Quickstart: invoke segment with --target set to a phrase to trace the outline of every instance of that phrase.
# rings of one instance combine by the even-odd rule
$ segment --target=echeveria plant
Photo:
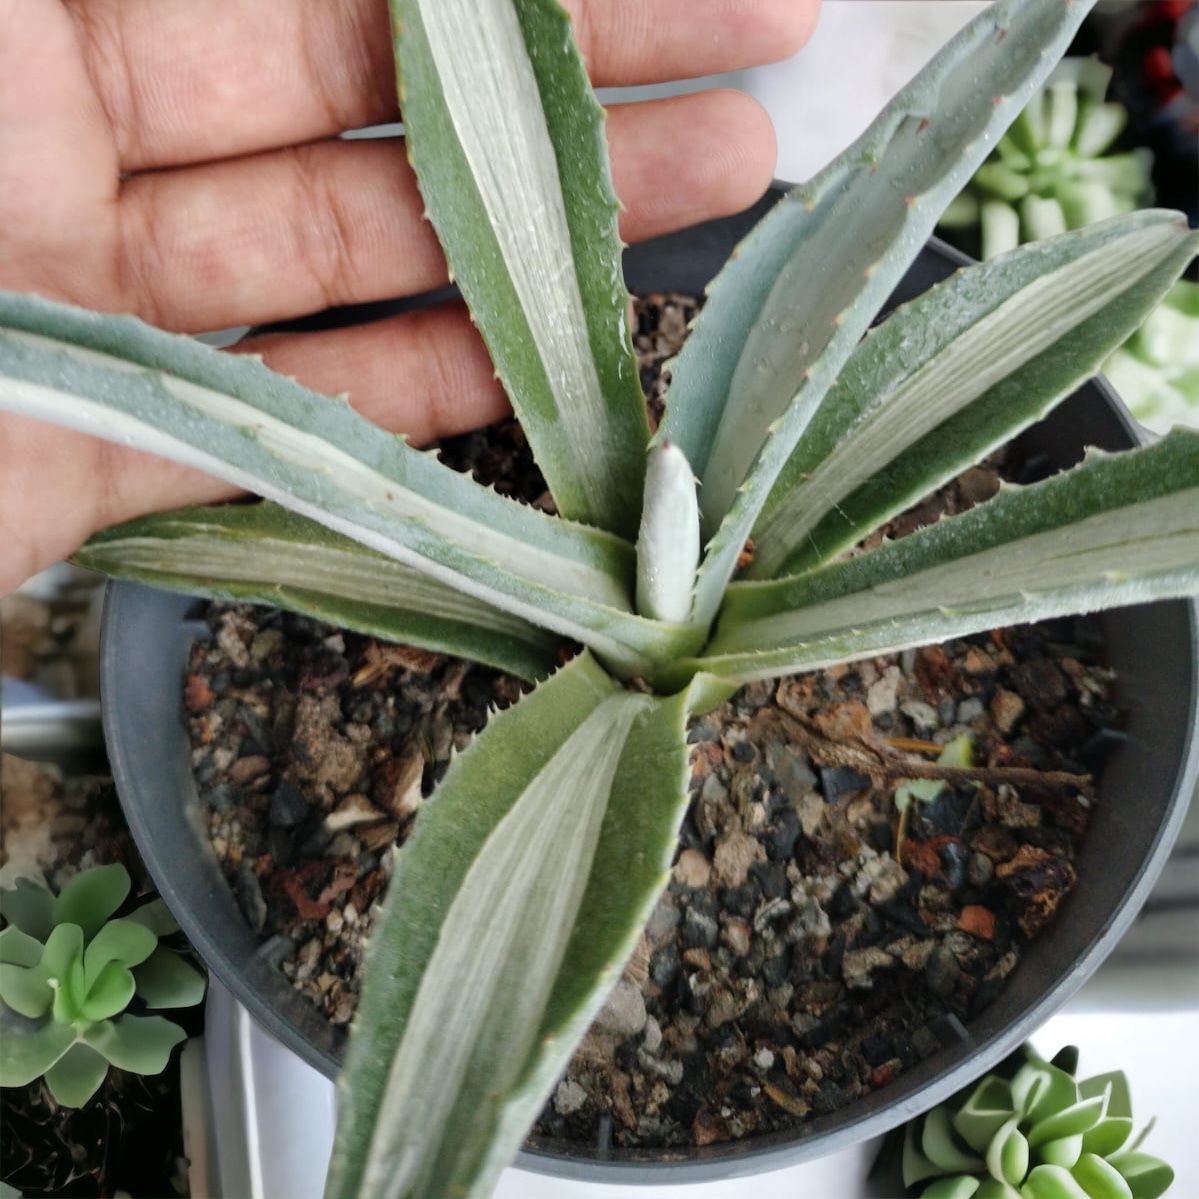
[[[1108,358],[1103,367],[1104,373],[1140,422],[1153,432],[1164,433],[1177,424],[1199,428],[1199,283],[1183,279],[1176,283],[1163,301],[1132,336]]]
[[[131,1015],[126,1012],[135,997],[149,1010],[197,1005],[203,997],[204,979],[181,955],[158,940],[178,930],[161,900],[152,900],[121,918],[111,918],[130,893],[130,877],[122,865],[92,866],[78,874],[56,896],[39,883],[20,877],[14,888],[0,890],[0,915],[7,922],[0,935],[0,1086],[24,1086],[43,1075],[54,1100],[67,1107],[83,1106],[103,1083],[110,1065],[141,1074],[157,1074],[166,1067],[172,1048],[186,1038],[185,1030],[163,1017]]]
[[[1173,1184],[1174,1172],[1165,1162],[1139,1150],[1149,1128],[1134,1138],[1130,1090],[1124,1073],[1116,1072],[1075,1081],[1078,1051],[1069,1046],[1048,1063],[1027,1046],[1001,1069],[984,1077],[974,1087],[905,1126],[902,1156],[903,1184],[910,1189],[923,1184],[919,1199],[1158,1199]]]
[[[501,497],[290,379],[138,323],[15,295],[0,297],[0,405],[176,458],[259,493],[269,504],[184,511],[135,521],[92,540],[80,560],[116,575],[210,595],[282,604],[353,628],[488,663],[541,682],[456,758],[396,859],[391,889],[374,926],[342,1084],[329,1196],[484,1196],[511,1158],[623,966],[666,880],[686,802],[687,719],[747,682],[1022,621],[1199,590],[1199,434],[1178,432],[1148,450],[1092,455],[1078,468],[846,561],[842,551],[1026,427],[1087,378],[1165,294],[1197,247],[1178,213],[1138,212],[965,269],[865,334],[936,222],[1064,51],[1089,6],[1080,0],[999,0],[946,46],[843,156],[772,209],[719,276],[676,364],[664,423],[651,436],[632,346],[603,122],[565,13],[551,0],[392,0],[406,141],[430,217],[557,504],[556,517]]]
[[[1123,105],[1105,98],[1113,71],[1095,58],[1073,58],[1060,62],[1043,87],[1037,91],[966,187],[941,217],[942,228],[980,225],[982,258],[989,259],[1018,245],[1134,210],[1151,197],[1152,151],[1141,148],[1111,154],[1111,148],[1129,120]]]

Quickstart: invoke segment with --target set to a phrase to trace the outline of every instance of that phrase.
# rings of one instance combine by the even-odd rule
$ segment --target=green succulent
[[[174,1046],[187,1038],[183,1028],[160,1016],[134,1016],[126,1011],[135,996],[148,1008],[179,1008],[200,1003],[205,987],[203,976],[159,939],[178,930],[161,899],[150,901],[122,918],[110,919],[130,892],[130,879],[125,867],[115,864],[84,869],[57,894],[24,877],[13,888],[0,890],[0,915],[7,922],[0,935],[0,1086],[23,1086],[44,1075],[51,1094],[62,1106],[77,1107],[87,1102],[103,1082],[110,1065],[141,1074],[155,1074],[164,1069]]]
[[[968,184],[943,215],[939,224],[945,229],[981,226],[982,257],[988,260],[1025,242],[1054,235],[1134,210],[1150,198],[1152,153],[1144,148],[1116,154],[1107,153],[1127,122],[1128,114],[1121,104],[1104,101],[1112,71],[1094,58],[1064,59],[1014,122]]]
[[[837,160],[777,203],[722,269],[671,372],[665,417],[651,432],[630,332],[618,216],[602,120],[567,14],[555,0],[390,0],[406,149],[443,251],[554,500],[556,516],[504,496],[247,356],[223,354],[131,319],[0,292],[0,407],[172,458],[257,493],[265,502],[158,514],[104,531],[79,553],[81,563],[141,583],[292,608],[348,628],[492,665],[537,682],[452,762],[398,854],[364,959],[362,989],[340,1085],[329,1199],[484,1199],[516,1151],[629,958],[667,880],[688,798],[688,720],[752,682],[1051,616],[1195,593],[1199,586],[1199,433],[1183,429],[1147,449],[1089,456],[1074,469],[850,558],[844,552],[1037,421],[1089,377],[1160,301],[1199,248],[1181,213],[1136,211],[967,268],[875,323],[937,222],[1072,40],[1092,0],[998,0],[955,36]]]
[[[946,786],[944,781],[932,779],[919,779],[906,781],[896,788],[894,802],[896,809],[902,813],[908,810],[913,801],[925,804],[936,799]],[[937,764],[944,766],[969,767],[974,764],[974,739],[970,733],[964,733],[948,741],[937,758]]]
[[[1149,429],[1163,434],[1176,425],[1199,427],[1199,283],[1181,279],[1142,326],[1104,364],[1104,373],[1128,405],[1134,416]]]
[[[927,1181],[920,1199],[1156,1199],[1171,1187],[1175,1173],[1165,1162],[1139,1150],[1148,1129],[1134,1140],[1130,1092],[1125,1074],[1116,1071],[1076,1082],[1077,1049],[1069,1046],[1047,1063],[1026,1046],[1002,1069],[983,1078],[974,1087],[905,1126],[902,1157],[903,1182],[908,1189]]]

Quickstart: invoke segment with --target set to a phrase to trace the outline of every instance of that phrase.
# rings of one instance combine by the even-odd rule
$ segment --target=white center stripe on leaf
[[[437,944],[423,975],[398,1052],[391,1067],[374,1137],[383,1151],[367,1155],[381,1173],[365,1179],[365,1191],[392,1199],[427,1195],[425,1184],[434,1171],[442,1131],[460,1098],[460,1084],[474,1071],[490,1079],[497,1098],[516,1083],[526,1062],[578,914],[620,756],[633,721],[653,704],[649,697],[624,692],[603,702],[559,749],[491,833],[465,877],[439,931]],[[402,1139],[404,1147],[396,1157],[385,1150]],[[419,1128],[410,1114],[420,1111]]]
[[[159,374],[109,354],[20,331],[0,330],[0,338],[75,359],[103,373],[134,376],[156,385],[185,406],[226,427],[251,437],[265,453],[324,482],[327,489],[385,519],[417,522],[434,529],[468,553],[499,561],[543,578],[553,578],[577,593],[618,608],[627,607],[627,598],[620,586],[586,563],[572,561],[473,520],[402,485],[337,446],[233,397],[176,377]],[[469,591],[471,582],[443,571],[411,547],[400,545],[377,527],[362,528],[353,519],[333,517],[314,503],[299,501],[290,488],[276,487],[244,465],[235,465],[118,408],[42,385],[11,379],[3,380],[6,409],[42,417],[197,467],[280,503],[381,552],[406,560]]]
[[[543,113],[542,102],[517,15],[509,0],[426,0],[420,7],[428,41],[443,90],[444,101],[471,170],[558,406],[559,416],[579,470],[594,472],[586,487],[593,494],[603,493],[603,458],[594,448],[603,445],[603,398],[590,346],[555,153]],[[541,207],[530,211],[527,201],[533,195],[541,198]]]
[[[786,551],[799,543],[836,505],[931,430],[973,402],[1031,358],[1053,346],[1071,330],[1112,302],[1113,296],[1134,283],[1177,244],[1177,229],[1171,225],[1149,227],[1086,255],[1029,284],[974,324],[913,373],[899,380],[889,396],[866,416],[758,529],[757,538],[763,545],[760,568],[768,572],[781,566]]]
[[[190,575],[199,579],[216,579],[310,590],[383,607],[396,606],[520,637],[528,635],[528,624],[430,578],[427,574],[387,558],[373,559],[330,547],[297,546],[294,542],[257,538],[252,559],[247,557],[245,546],[224,538],[217,529],[212,535],[197,534],[165,544],[161,538],[133,536],[106,541],[93,555],[100,562],[107,556],[128,568]]]
[[[948,618],[977,608],[985,612],[1011,602],[1023,605],[1024,620],[1038,620],[1038,597],[1066,591],[1076,596],[1076,612],[1097,608],[1106,588],[1122,580],[1195,570],[1199,557],[1199,492],[1188,490],[1101,513],[882,583],[857,593],[751,621],[721,638],[714,651],[717,655],[739,650],[763,650],[927,616],[931,622],[927,640],[937,640],[936,625],[939,613]]]

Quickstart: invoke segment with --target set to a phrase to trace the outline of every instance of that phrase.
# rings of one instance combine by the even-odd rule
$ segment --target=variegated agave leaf
[[[687,693],[665,700],[622,690],[585,654],[492,721],[475,744],[456,760],[396,860],[394,879],[376,927],[340,1094],[339,1131],[326,1195],[423,1199],[434,1194],[484,1198],[515,1151],[614,981],[665,881],[685,803]]]
[[[771,488],[824,397],[870,323],[921,248],[943,209],[968,179],[1068,45],[1090,5],[1059,0],[998,0],[953,38],[895,98],[859,140],[812,181],[791,193],[750,233],[710,289],[709,299],[674,367],[666,417],[659,434],[682,448],[700,478],[704,531],[712,539],[696,585],[696,614],[705,622],[713,617],[739,556]]]
[[[561,640],[543,629],[270,502],[194,508],[142,518],[104,531],[91,539],[74,557],[78,564],[121,578],[210,598],[254,602],[288,609],[355,631],[477,661],[531,680],[551,672]]]
[[[564,10],[553,0],[392,0],[406,140],[429,215],[559,508],[567,516],[633,536],[637,528],[648,426],[628,322],[617,225],[618,204],[610,179],[602,110],[594,98]]]
[[[732,584],[717,632],[702,661],[702,670],[742,682],[961,636],[1008,624],[1193,593],[1199,589],[1199,432],[1178,429],[1154,446],[1115,455],[1092,453],[1083,464],[1046,482],[1025,488],[1008,487],[993,500],[854,559],[816,571],[771,582]]]
[[[593,646],[621,670],[648,671],[647,652],[696,641],[695,631],[645,620],[630,611],[635,567],[633,546],[616,536],[558,519],[490,492],[358,416],[348,405],[310,391],[246,357],[220,353],[188,339],[158,331],[133,318],[101,315],[30,296],[0,293],[0,408],[59,423],[172,458],[242,486],[479,599]]]
[[[1020,249],[987,263],[963,269],[890,316],[854,352],[779,477],[754,530],[755,558],[748,575],[758,578],[795,573],[831,559],[1001,445],[1040,417],[1098,369],[1108,354],[1152,311],[1196,252],[1199,240],[1178,213],[1145,211]]]

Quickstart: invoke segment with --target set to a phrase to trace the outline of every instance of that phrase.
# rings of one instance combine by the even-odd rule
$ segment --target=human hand
[[[191,332],[281,320],[336,306],[418,293],[445,284],[446,267],[402,150],[395,141],[337,140],[341,130],[397,119],[385,0],[208,0],[8,0],[0,9],[0,289],[29,291],[99,310],[132,312],[163,328]],[[491,422],[507,411],[489,360],[460,303],[364,325],[315,333],[262,335],[238,346],[263,354],[269,365],[322,392],[347,393],[360,413],[419,442]],[[76,548],[96,529],[150,511],[224,498],[229,485],[153,457],[26,418],[0,414],[0,594]],[[755,201],[770,181],[775,145],[767,116],[753,100],[734,92],[718,91],[615,108],[607,126],[626,242],[736,211]],[[725,71],[785,57],[803,44],[814,22],[818,0],[565,0],[596,85],[646,83]]]

